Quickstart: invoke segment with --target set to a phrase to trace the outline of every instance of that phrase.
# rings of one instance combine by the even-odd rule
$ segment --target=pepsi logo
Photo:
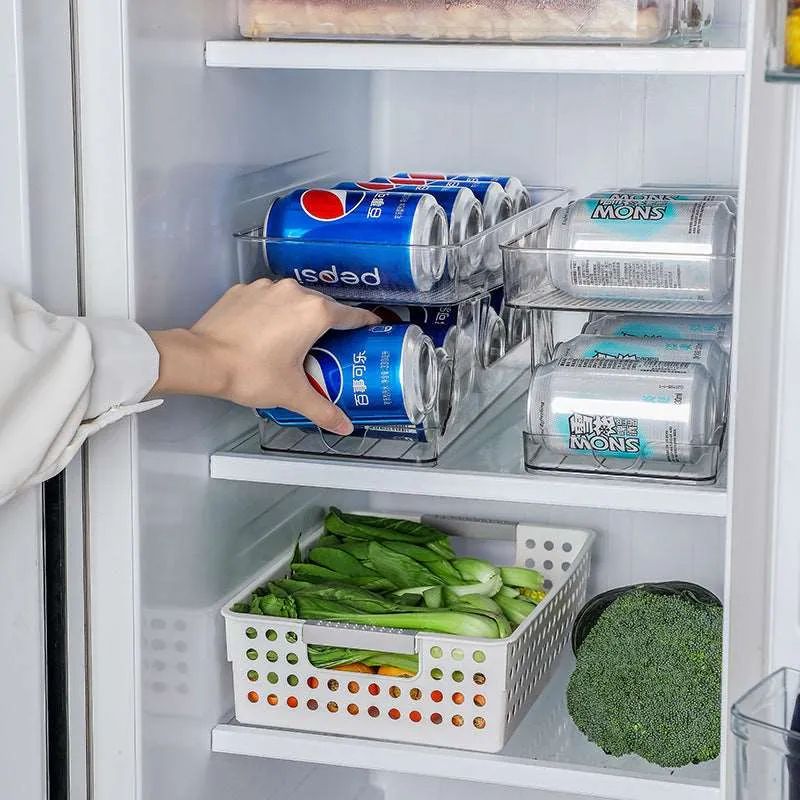
[[[341,219],[354,211],[364,199],[366,193],[343,190],[323,189],[310,189],[302,193],[300,200],[301,206],[308,216],[316,220],[325,222]]]
[[[387,333],[393,330],[393,326],[389,324],[385,324],[383,325],[376,325],[369,328],[369,331],[375,333]]]
[[[334,403],[338,402],[341,397],[344,383],[343,371],[340,363],[334,354],[324,348],[313,347],[305,358],[304,369],[308,380],[314,390],[327,399]]]

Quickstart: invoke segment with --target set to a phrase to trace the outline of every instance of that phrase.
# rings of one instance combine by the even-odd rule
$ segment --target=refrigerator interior
[[[486,170],[519,175],[528,182],[585,190],[655,181],[738,184],[743,78],[736,75],[503,74],[289,70],[207,69],[203,62],[203,41],[236,37],[235,4],[211,0],[159,4],[131,0],[120,20],[127,60],[122,83],[128,89],[128,202],[131,308],[138,322],[151,329],[191,324],[237,277],[231,233],[257,221],[264,194],[314,179],[369,176],[399,169]],[[477,771],[464,783],[440,777],[441,765],[415,775],[413,756],[397,749],[397,772],[377,753],[375,770],[332,766],[325,744],[309,738],[306,749],[286,744],[281,760],[210,753],[212,727],[231,719],[232,697],[220,606],[264,565],[282,531],[305,524],[329,504],[384,512],[454,514],[482,519],[582,525],[597,531],[590,593],[628,582],[679,578],[700,583],[721,596],[725,593],[726,527],[725,516],[628,511],[624,502],[596,510],[576,495],[562,506],[536,503],[536,480],[530,480],[531,502],[488,502],[377,492],[339,491],[209,479],[209,455],[255,425],[250,411],[207,399],[174,398],[132,423],[134,501],[133,579],[121,607],[134,609],[134,638],[114,653],[94,654],[105,675],[115,662],[134,685],[130,740],[138,752],[139,796],[148,800],[277,797],[394,798],[413,792],[424,798],[477,797],[491,790],[494,800],[560,800],[558,774],[550,791],[482,785]],[[616,775],[680,781],[709,797],[720,776],[716,761],[670,775],[633,758],[614,761],[582,740],[556,702],[546,718],[509,743],[509,757],[609,772],[611,797],[635,797],[638,786],[614,781]],[[736,0],[722,0],[717,16],[728,25],[742,26],[743,13]],[[101,435],[100,446],[123,446],[124,429]],[[579,778],[562,788],[590,797],[593,789]],[[505,766],[486,762],[486,783],[503,783],[492,772]],[[520,437],[507,436],[503,446],[521,448]],[[96,542],[98,563],[110,545]],[[338,465],[327,466],[335,486]]]

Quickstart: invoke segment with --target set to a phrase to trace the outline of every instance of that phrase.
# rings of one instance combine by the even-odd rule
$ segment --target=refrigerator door
[[[0,175],[4,184],[0,197],[0,282],[30,295],[54,312],[72,314],[78,311],[72,86],[68,7],[51,8],[47,1],[0,0]],[[0,508],[0,630],[3,636],[3,653],[0,659],[0,740],[8,745],[0,749],[0,771],[5,796],[36,800],[47,796],[64,797],[71,789],[79,796],[85,751],[81,736],[75,737],[75,770],[69,768],[67,659],[58,658],[57,685],[47,664],[48,644],[56,646],[66,640],[64,631],[47,630],[46,580],[43,568],[52,544],[63,543],[67,524],[64,494],[56,505],[50,503],[67,484],[74,514],[69,521],[79,548],[71,553],[74,566],[82,563],[80,466],[74,467],[68,484],[61,480],[45,498],[40,488],[30,489]],[[63,621],[67,612],[66,583],[61,572],[57,617]],[[35,226],[41,217],[49,219],[47,236],[36,235]],[[82,701],[71,707],[82,729]],[[82,621],[82,599],[74,610]],[[79,653],[77,672],[83,678]],[[78,651],[82,654],[82,637],[78,637]]]

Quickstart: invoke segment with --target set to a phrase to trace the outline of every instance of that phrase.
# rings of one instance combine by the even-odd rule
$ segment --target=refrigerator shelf
[[[746,68],[746,49],[743,44],[742,32],[737,26],[714,26],[710,29],[705,46],[683,46],[674,42],[641,47],[535,45],[402,43],[219,40],[206,42],[206,66],[227,68],[425,71],[438,70],[447,71],[523,73],[598,73],[744,75]]]
[[[211,456],[211,477],[217,479],[284,485],[308,486],[439,497],[511,502],[536,505],[569,506],[716,517],[726,517],[728,504],[724,466],[720,468],[717,483],[698,486],[666,484],[613,478],[598,480],[591,476],[530,475],[524,468],[521,441],[528,376],[524,374],[485,414],[478,425],[471,426],[442,456],[437,466],[420,471],[417,466],[371,462],[337,461],[334,469],[327,458],[267,455],[261,450],[257,433],[252,431]]]
[[[557,662],[549,682],[500,753],[490,754],[411,744],[241,725],[233,721],[217,725],[212,731],[212,750],[216,752],[319,764],[327,764],[380,771],[387,771],[521,788],[546,790],[593,797],[601,796],[618,800],[719,800],[719,763],[714,761],[675,770],[661,769],[632,755],[619,759],[606,755],[583,737],[569,718],[565,701],[565,687],[574,667],[574,657],[566,651]]]

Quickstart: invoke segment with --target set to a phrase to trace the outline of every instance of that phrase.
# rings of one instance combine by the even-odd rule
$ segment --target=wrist
[[[159,353],[159,373],[158,378],[149,395],[202,395],[216,397],[224,397],[228,387],[229,378],[226,360],[219,351],[219,347],[212,341],[187,329],[172,329],[161,331],[154,331],[149,333]]]

